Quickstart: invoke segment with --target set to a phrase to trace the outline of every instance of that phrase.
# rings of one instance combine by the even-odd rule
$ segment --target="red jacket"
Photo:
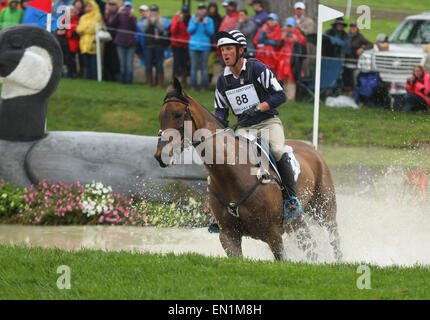
[[[66,33],[66,38],[68,41],[70,52],[75,53],[79,52],[79,36],[76,32],[76,29],[78,25],[79,21],[79,17],[77,14],[76,16],[70,19],[70,25],[65,26],[67,30]],[[63,19],[62,23],[64,23],[66,19]]]
[[[218,31],[224,31],[234,29],[239,20],[239,13],[240,12],[236,11],[232,13],[224,17],[224,18],[222,21]]]
[[[191,36],[187,31],[187,26],[183,21],[179,22],[179,14],[172,19],[172,20],[170,28],[171,34],[171,45],[177,47],[188,48],[188,46],[189,40]]]
[[[426,101],[427,105],[427,109],[430,109],[430,77],[428,73],[424,72],[423,78],[422,80],[418,80],[415,75],[414,75],[412,79],[413,80],[409,79],[406,84],[406,89],[409,93],[413,93],[418,95],[424,99]]]
[[[9,0],[7,0],[5,4],[1,4],[0,2],[0,12],[4,9],[8,7],[9,5]]]
[[[260,60],[263,63],[268,66],[275,75],[277,74],[277,66],[278,60],[277,56],[278,52],[277,45],[281,37],[282,33],[282,29],[277,25],[271,28],[269,26],[267,22],[259,30],[254,38],[254,43],[257,49],[256,55],[256,59]],[[276,42],[275,46],[270,44],[259,43],[259,39],[265,25],[268,25],[269,29],[266,35],[265,41],[269,40],[273,40]]]
[[[304,36],[300,30],[297,29],[292,33],[296,36],[297,40],[292,37],[287,36],[283,39],[284,43],[278,54],[277,58],[278,58],[277,64],[278,80],[290,80],[295,81],[291,65],[291,59],[293,51],[293,47],[296,41],[306,47],[306,40]]]

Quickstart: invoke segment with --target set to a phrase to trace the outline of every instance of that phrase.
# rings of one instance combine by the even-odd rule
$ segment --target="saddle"
[[[276,161],[270,149],[268,144],[260,138],[256,138],[256,137],[249,134],[239,136],[239,139],[242,138],[248,141],[248,143],[255,145],[254,152],[258,159],[260,159],[259,164],[261,167],[263,163],[268,163],[272,168],[275,172],[279,180],[282,181],[279,171],[276,164]],[[294,149],[288,145],[284,145],[284,152],[287,153],[290,158],[291,163],[294,173],[294,178],[297,183],[300,172],[301,172],[300,165],[296,158],[294,154]]]

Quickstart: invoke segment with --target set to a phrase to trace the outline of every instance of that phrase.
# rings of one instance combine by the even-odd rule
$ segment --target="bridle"
[[[177,102],[182,104],[185,105],[184,121],[182,127],[176,129],[183,131],[183,134],[181,138],[181,145],[184,145],[185,148],[185,140],[189,140],[189,139],[185,137],[185,131],[184,133],[185,127],[185,122],[191,119],[193,126],[194,124],[195,130],[198,130],[197,124],[191,112],[189,107],[189,103],[180,99],[176,98],[166,98],[163,103],[163,105],[172,102]],[[193,143],[193,141],[187,141],[194,147],[195,147],[202,142],[199,142]],[[160,129],[158,133],[159,140],[162,136],[164,132],[164,131]]]
[[[166,98],[163,103],[163,105],[170,102],[177,102],[185,105],[184,124],[180,127],[176,129],[184,131],[185,127],[185,122],[191,119],[193,125],[195,130],[199,129],[189,107],[189,103],[185,101],[178,98]],[[248,119],[244,119],[238,122],[232,126],[227,127],[222,130],[218,130],[210,135],[202,138],[202,140],[193,142],[194,141],[188,141],[191,146],[196,147],[202,143],[207,141],[207,140],[212,138],[221,133],[231,130],[233,131]],[[186,135],[184,133],[181,139],[181,145],[185,145],[186,140],[190,140],[184,136]],[[158,133],[159,140],[163,136],[164,131],[160,129]]]

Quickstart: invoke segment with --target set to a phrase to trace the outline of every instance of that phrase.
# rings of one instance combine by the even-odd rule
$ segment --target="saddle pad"
[[[246,139],[251,143],[255,143],[261,151],[261,155],[267,159],[281,181],[281,178],[277,168],[275,160],[267,145],[259,139],[257,139],[253,136],[249,134],[240,136]],[[295,156],[293,148],[289,145],[285,145],[283,151],[287,153],[291,160],[290,160],[294,174],[294,178],[297,183],[300,172],[301,172],[300,165]]]

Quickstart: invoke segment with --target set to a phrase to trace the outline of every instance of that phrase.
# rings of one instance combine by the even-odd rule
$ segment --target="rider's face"
[[[221,47],[221,52],[224,62],[226,65],[227,66],[233,66],[236,60],[236,46],[232,45],[226,45]]]

